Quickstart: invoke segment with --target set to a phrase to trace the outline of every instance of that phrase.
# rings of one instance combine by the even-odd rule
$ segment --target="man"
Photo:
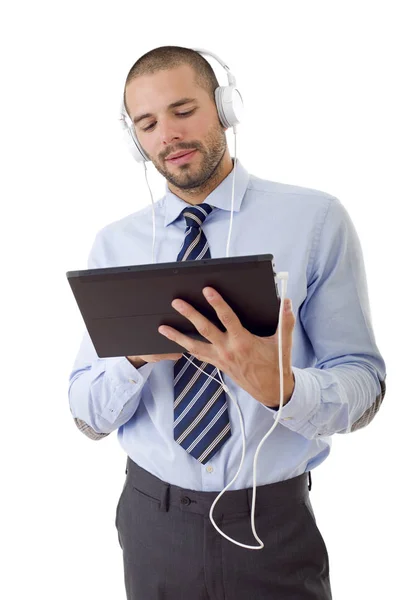
[[[159,329],[186,349],[188,358],[216,379],[210,379],[180,354],[99,359],[86,333],[70,376],[70,407],[77,426],[92,439],[100,439],[118,429],[118,439],[128,456],[127,477],[117,508],[116,525],[123,554],[127,600],[180,599],[323,600],[331,598],[328,552],[315,520],[308,493],[307,474],[329,455],[332,434],[352,432],[370,423],[385,396],[385,365],[374,341],[361,248],[351,220],[339,200],[323,192],[264,180],[252,175],[237,160],[232,243],[232,256],[272,252],[277,270],[289,271],[289,294],[292,304],[283,317],[284,403],[279,423],[258,456],[255,528],[265,547],[253,551],[233,544],[215,530],[209,518],[209,509],[220,491],[234,478],[241,460],[242,446],[238,413],[215,376],[218,367],[242,409],[246,436],[246,456],[237,479],[216,505],[213,518],[223,532],[241,543],[256,546],[250,526],[254,452],[277,416],[279,389],[277,335],[261,339],[243,328],[233,311],[216,290],[205,288],[214,295],[208,300],[226,329],[224,334],[190,306],[173,303],[210,343],[198,342],[166,326]],[[213,96],[218,83],[208,62],[193,50],[163,46],[144,55],[129,71],[123,97],[139,143],[166,181],[166,194],[155,204],[157,262],[194,259],[193,249],[213,258],[223,257],[229,228],[233,166]],[[97,235],[89,257],[88,268],[150,263],[153,218],[149,207],[103,228]],[[178,430],[182,419],[192,405],[205,412],[217,406],[221,429],[215,440],[196,455],[199,422],[189,421],[184,432]],[[187,435],[197,437],[188,447]]]

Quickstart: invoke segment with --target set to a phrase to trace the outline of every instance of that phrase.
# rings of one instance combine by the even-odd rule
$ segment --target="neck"
[[[201,204],[207,197],[229,174],[233,169],[233,161],[227,149],[218,167],[211,177],[201,186],[188,190],[184,190],[169,183],[168,184],[168,188],[177,196],[189,204],[194,205]]]

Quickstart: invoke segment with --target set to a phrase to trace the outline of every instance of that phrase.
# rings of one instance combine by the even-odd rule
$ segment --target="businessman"
[[[241,408],[245,425],[246,456],[237,479],[216,505],[213,518],[223,532],[244,544],[257,545],[250,526],[254,455],[258,445],[275,421],[279,405],[278,334],[263,339],[248,332],[217,289],[207,287],[202,291],[222,324],[221,330],[180,298],[175,299],[172,307],[190,321],[209,343],[197,341],[165,325],[158,331],[185,349],[177,354],[99,358],[86,332],[70,375],[69,402],[75,423],[88,438],[99,440],[115,431],[127,457],[126,480],[116,509],[116,526],[123,556],[127,600],[238,600],[243,598],[285,600],[327,600],[332,597],[328,551],[316,522],[309,495],[312,471],[329,456],[333,434],[351,433],[371,423],[385,395],[386,367],[377,347],[372,329],[362,251],[355,229],[341,201],[327,193],[252,176],[237,159],[231,256],[273,253],[277,270],[289,271],[288,295],[292,303],[283,314],[283,349],[284,401],[278,425],[260,450],[257,466],[256,529],[265,546],[260,550],[244,549],[221,536],[208,519],[212,502],[237,473],[243,451],[238,412],[218,379],[218,368]],[[145,54],[131,67],[125,82],[124,103],[141,147],[166,181],[164,196],[155,203],[156,249],[157,262],[224,257],[230,220],[233,162],[213,94],[219,84],[208,61],[192,49],[162,46]],[[102,228],[96,236],[89,255],[88,268],[150,263],[153,228],[151,205]]]

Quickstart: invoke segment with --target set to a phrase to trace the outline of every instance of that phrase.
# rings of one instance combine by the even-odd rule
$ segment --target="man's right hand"
[[[177,353],[175,354],[158,354],[154,355],[132,356],[128,356],[126,357],[131,363],[135,368],[139,368],[147,363],[155,363],[164,360],[177,360],[182,357],[183,353]]]

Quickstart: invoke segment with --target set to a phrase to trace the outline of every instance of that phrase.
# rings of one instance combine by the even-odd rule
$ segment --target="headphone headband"
[[[223,127],[235,127],[240,121],[243,110],[243,101],[240,93],[236,87],[236,79],[225,62],[214,53],[201,49],[191,48],[195,51],[202,55],[209,55],[216,59],[226,71],[228,80],[228,86],[219,86],[215,91],[215,100],[219,119]],[[127,112],[123,97],[122,99],[119,118],[125,139],[128,144],[130,152],[137,162],[145,162],[150,160],[139,142],[136,135],[134,125]]]
[[[217,60],[226,71],[227,72],[228,82],[230,86],[236,87],[236,79],[224,61],[214,53],[211,52],[203,49],[199,49],[193,48],[191,49],[193,50],[199,53],[199,54],[212,56],[213,58]]]

